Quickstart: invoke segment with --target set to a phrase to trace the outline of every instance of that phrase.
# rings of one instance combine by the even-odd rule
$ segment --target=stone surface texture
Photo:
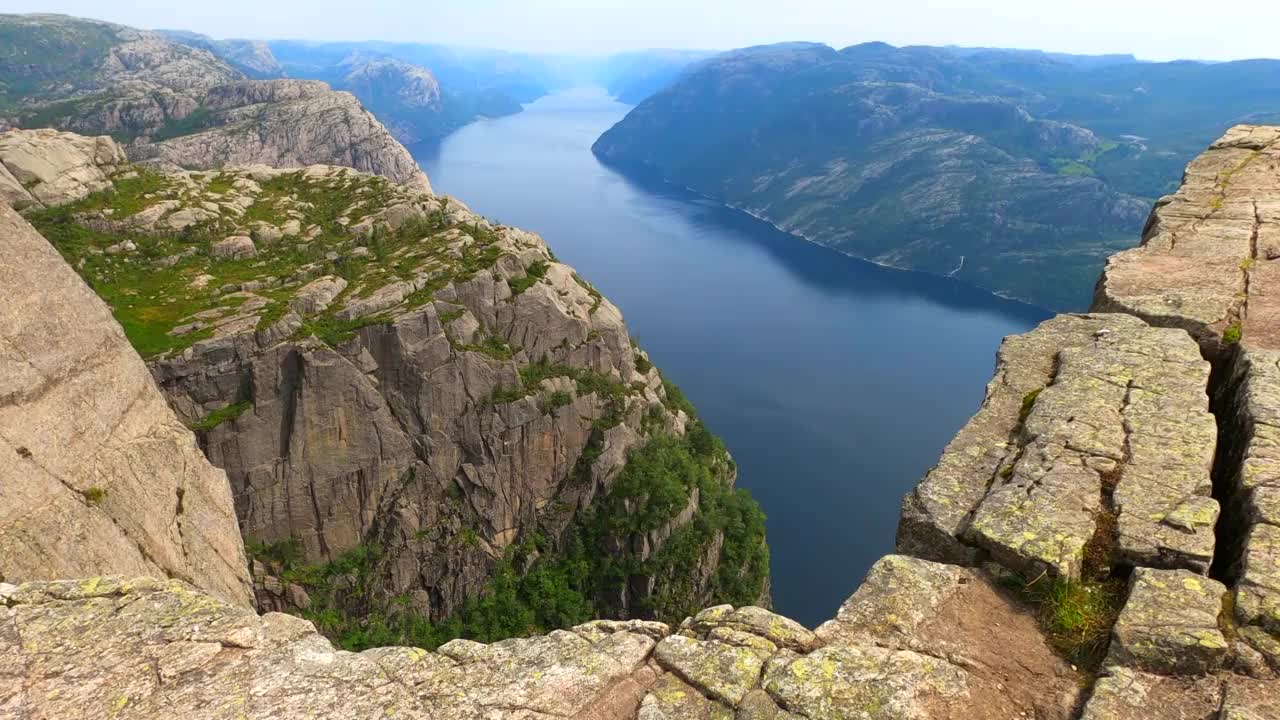
[[[1209,478],[1217,433],[1206,393],[1210,366],[1184,331],[1150,327],[1133,316],[1114,314],[1059,315],[1026,334],[1005,339],[983,406],[946,449],[939,463],[905,500],[898,533],[899,551],[942,561],[972,563],[982,550],[1003,565],[1032,577],[1043,570],[1062,577],[1078,577],[1101,513],[1111,514],[1117,526],[1117,553],[1130,564],[1206,571],[1213,556],[1213,527],[1219,513]]]
[[[244,551],[225,474],[207,462],[190,432],[177,419],[107,307],[39,234],[11,208],[0,203],[0,292],[5,299],[0,314],[0,482],[0,576],[10,582],[82,576],[103,572],[179,577],[235,605],[249,606],[251,597]]]
[[[883,558],[823,638],[761,608],[717,606],[692,617],[673,635],[662,623],[597,621],[547,635],[488,644],[456,639],[433,652],[393,646],[354,653],[335,650],[307,621],[279,613],[257,614],[216,600],[179,581],[109,577],[0,587],[0,708],[14,717],[211,718],[409,718],[467,720],[578,718],[584,720],[786,719],[1031,717],[1067,720],[1080,694],[1080,675],[1049,650],[1030,616],[1016,608],[978,572],[900,556]],[[897,609],[923,620],[890,626],[881,621]],[[993,633],[986,612],[1009,613]],[[904,585],[926,590],[920,602],[904,595]]]

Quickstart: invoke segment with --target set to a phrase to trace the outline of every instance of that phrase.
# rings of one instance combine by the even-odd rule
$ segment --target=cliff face
[[[0,269],[5,305],[0,320],[0,446],[0,575],[11,582],[89,575],[104,571],[180,578],[233,605],[249,606],[251,596],[244,552],[225,475],[206,461],[187,429],[179,423],[106,307],[42,237],[8,206],[0,202],[0,234],[5,250]]]
[[[434,622],[458,616],[496,577],[541,568],[556,576],[571,605],[549,614],[585,620],[595,610],[621,616],[677,616],[718,598],[767,602],[767,554],[759,509],[733,489],[735,471],[729,456],[631,340],[617,308],[551,254],[541,237],[490,224],[459,203],[405,188],[380,177],[325,165],[294,171],[259,167],[211,172],[163,172],[123,163],[117,151],[102,165],[86,154],[67,164],[78,183],[52,176],[29,191],[49,201],[31,205],[33,220],[110,304],[180,417],[197,430],[209,458],[228,473],[242,531],[251,544],[262,605],[303,610],[342,609],[359,616],[401,608]],[[15,131],[7,137],[12,147],[95,148],[113,143],[42,131]],[[19,177],[29,177],[24,154],[6,156]],[[74,188],[55,201],[44,186]]]
[[[107,23],[52,15],[0,15],[0,30],[13,46],[0,60],[6,83],[0,94],[0,127],[51,127],[88,134],[107,134],[126,144],[131,158],[173,168],[208,169],[230,164],[264,163],[279,167],[297,167],[318,163],[342,165],[381,175],[419,190],[429,191],[429,183],[406,149],[353,96],[333,91],[324,83],[284,80],[251,80],[198,41],[196,47],[176,42],[163,35]],[[233,54],[243,61],[261,64],[242,49]],[[212,49],[224,54],[232,48],[219,46]]]
[[[398,647],[338,653],[307,623],[274,613],[261,617],[218,603],[176,581],[102,579],[0,586],[0,678],[0,706],[36,715],[147,717],[176,713],[284,719],[321,712],[346,717],[484,718],[771,719],[1018,718],[1121,720],[1167,717],[1258,720],[1280,715],[1280,556],[1273,494],[1280,357],[1268,330],[1269,205],[1280,195],[1280,128],[1238,127],[1190,166],[1183,190],[1157,205],[1141,248],[1114,260],[1098,286],[1098,310],[1129,306],[1133,311],[1060,316],[1004,343],[982,408],[946,449],[939,463],[904,501],[897,554],[883,557],[833,619],[813,631],[757,607],[716,606],[697,612],[678,624],[596,621],[540,636],[491,644],[454,639],[434,652]],[[1205,265],[1206,278],[1181,272],[1179,263]],[[1230,299],[1229,316],[1215,314]]]

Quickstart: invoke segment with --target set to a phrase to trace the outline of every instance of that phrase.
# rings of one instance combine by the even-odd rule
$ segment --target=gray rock
[[[646,662],[654,646],[653,639],[620,630],[592,642],[561,630],[544,636],[473,647],[463,659],[412,648],[381,648],[358,654],[336,650],[308,622],[275,613],[262,616],[224,604],[179,581],[101,579],[91,586],[79,582],[23,584],[0,613],[0,706],[20,717],[115,717],[119,718],[192,717],[288,720],[313,717],[360,718],[410,717],[424,720],[569,718],[634,719],[643,695],[657,678]]]
[[[1220,668],[1226,659],[1229,644],[1219,627],[1219,618],[1223,611],[1222,602],[1227,592],[1222,583],[1182,570],[1156,570],[1137,567],[1132,576],[1128,598],[1114,626],[1107,663],[1132,667],[1156,673],[1186,675],[1206,674]]]
[[[45,129],[41,130],[11,130],[0,135],[0,198],[17,209],[33,206],[53,206],[66,204],[111,186],[110,175],[122,168],[126,162],[124,150],[109,137],[85,137],[74,134]]]
[[[236,260],[254,257],[257,253],[256,248],[251,238],[247,236],[231,236],[214,243],[210,249],[214,257]]]

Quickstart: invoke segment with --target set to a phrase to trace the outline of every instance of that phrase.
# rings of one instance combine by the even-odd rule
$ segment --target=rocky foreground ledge
[[[940,462],[904,501],[896,554],[881,559],[834,618],[813,631],[760,608],[720,606],[702,610],[674,628],[659,623],[598,621],[537,637],[484,644],[457,639],[432,652],[408,648],[338,652],[304,620],[235,608],[177,581],[99,579],[0,586],[0,712],[13,717],[508,718],[792,720],[970,718],[1263,720],[1280,716],[1280,436],[1280,346],[1270,332],[1266,206],[1280,199],[1280,128],[1236,127],[1189,167],[1185,188],[1158,204],[1142,246],[1114,258],[1101,282],[1094,314],[1060,316],[1004,343],[982,407],[945,450]]]
[[[15,718],[413,718],[475,720],[494,718],[624,720],[856,718],[1068,718],[1081,693],[1079,675],[1044,643],[1031,616],[1021,613],[977,571],[899,556],[883,558],[836,618],[814,632],[761,608],[720,606],[704,610],[674,630],[661,623],[596,621],[544,636],[485,645],[458,639],[433,652],[395,646],[354,653],[335,650],[308,622],[276,612],[261,616],[219,602],[179,581],[110,578],[0,586],[0,710]]]

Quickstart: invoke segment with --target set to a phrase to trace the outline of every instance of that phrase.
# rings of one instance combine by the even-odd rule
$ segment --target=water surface
[[[781,612],[813,627],[832,615],[878,557],[891,550],[901,498],[935,462],[941,449],[979,404],[1001,336],[1029,329],[1049,314],[942,278],[878,267],[802,241],[749,216],[672,187],[630,180],[600,164],[590,152],[591,143],[630,109],[595,89],[558,93],[535,102],[519,115],[472,124],[417,155],[437,192],[452,194],[492,220],[541,233],[561,260],[573,265],[621,309],[629,327],[667,377],[679,384],[713,430],[722,436],[740,466],[740,485],[751,491],[767,513],[775,606]]]

